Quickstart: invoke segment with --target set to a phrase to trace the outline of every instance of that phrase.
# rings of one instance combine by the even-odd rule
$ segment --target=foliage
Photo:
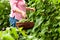
[[[35,40],[60,40],[59,36],[60,38],[60,30],[59,32],[60,26],[60,0],[35,0],[31,1],[33,0],[28,0],[28,3],[29,7],[35,7],[36,9],[36,11],[35,12],[31,12],[31,10],[29,14],[29,11],[27,14],[30,20],[35,22],[35,25],[33,29],[29,30],[26,31],[31,34],[28,35],[34,36],[29,40],[33,39],[32,40],[36,39]],[[37,36],[37,34],[38,34],[38,35]],[[49,39],[47,39],[47,38],[48,38]]]
[[[30,21],[33,21],[35,23],[34,28],[27,30],[27,33],[28,35],[27,36],[24,34],[24,31],[22,32],[20,31],[20,33],[22,33],[22,35],[19,36],[20,40],[60,40],[59,36],[60,37],[60,0],[26,0],[27,3],[27,2],[29,7],[35,7],[36,8],[36,11],[35,12],[29,11],[27,12],[27,15]],[[6,16],[5,14],[8,13],[9,14],[10,6],[9,5],[7,6],[9,9],[8,10],[5,9],[7,7],[3,5],[3,3],[6,5],[8,4],[8,2],[6,2],[7,4],[4,3],[4,2],[2,2],[2,5],[0,1],[0,5],[1,5],[0,9],[2,12],[0,12],[2,16],[2,13],[5,13],[5,14],[3,14],[3,16],[1,18],[4,18],[4,19],[1,19],[4,20],[5,19],[5,20],[8,20],[8,18],[7,19],[5,18]],[[13,36],[14,38],[12,38],[12,36],[8,34],[6,34],[9,35],[12,40],[15,38],[16,39],[17,39],[19,34],[18,35],[15,29],[14,29],[11,31],[12,33],[11,34],[13,34]],[[2,21],[0,23],[2,22],[3,23],[2,26],[5,26],[5,25],[7,26],[9,24],[7,23],[7,25],[4,23],[8,21]],[[25,35],[26,37],[23,37],[22,35]],[[14,31],[16,34],[13,33]],[[4,12],[2,10],[4,9]],[[0,34],[3,34],[0,32]],[[8,36],[6,40],[8,39]],[[10,32],[7,32],[10,33]],[[0,36],[1,37],[1,35]],[[7,12],[6,11],[7,11]],[[6,12],[6,13],[5,13]],[[7,16],[8,17],[8,16]],[[5,24],[5,25],[4,25]],[[5,33],[4,33],[5,34]],[[17,36],[17,37],[16,36]]]
[[[26,32],[24,31],[22,27],[17,29],[18,28],[10,27],[11,28],[7,27],[5,31],[0,31],[0,39],[3,40],[18,40],[22,38],[18,37],[21,35],[23,38],[27,36]]]
[[[25,22],[29,22],[29,19],[22,19],[18,21],[24,23]]]
[[[0,0],[0,31],[2,27],[8,27],[9,25],[9,16],[8,16],[10,12],[10,6],[8,0]]]

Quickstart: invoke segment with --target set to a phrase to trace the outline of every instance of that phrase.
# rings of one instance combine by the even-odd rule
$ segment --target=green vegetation
[[[16,40],[60,40],[60,0],[29,0],[28,1],[26,0],[26,1],[29,7],[35,7],[36,8],[36,11],[35,12],[32,12],[32,11],[27,11],[27,16],[28,16],[28,18],[30,21],[33,21],[35,23],[34,28],[27,30],[24,31],[22,30],[22,32],[21,31],[19,33],[21,33],[21,34],[17,34],[18,32],[16,32],[16,29],[14,29],[11,31],[12,33],[10,34],[10,32],[6,33],[6,35],[5,35],[5,32],[3,37],[1,37],[1,35],[0,35],[0,38],[3,38],[3,40],[6,39],[6,40],[9,40],[8,35],[11,38],[11,40],[15,40],[16,39]],[[1,7],[0,7],[0,15],[2,16],[0,17],[0,27],[2,28],[2,27],[8,27],[9,26],[9,22],[8,21],[9,19],[8,18],[9,18],[9,13],[10,13],[10,6],[9,6],[9,2],[7,0],[4,0],[4,1],[1,0],[0,3]],[[3,34],[4,31],[1,31],[0,34]],[[27,36],[23,36],[23,35],[27,35]],[[12,36],[11,34],[13,34]],[[6,36],[7,38],[5,38]],[[14,34],[15,31],[15,34]],[[27,33],[27,34],[24,34]],[[25,31],[27,31],[25,32]],[[6,31],[6,30],[5,30]],[[9,31],[10,31],[10,30]],[[8,33],[9,33],[9,34]],[[20,35],[20,36],[19,35]],[[17,37],[16,37],[17,36]],[[19,36],[19,37],[18,36]],[[19,39],[18,39],[19,38]]]
[[[5,31],[0,31],[0,39],[3,40],[20,40],[20,38],[21,40],[20,35],[23,37],[26,37],[27,36],[24,30],[21,30],[24,28],[18,28],[18,29],[11,27],[9,28],[8,26]]]
[[[23,23],[26,22],[30,22],[29,19],[23,19],[21,20],[18,21]]]
[[[0,0],[0,31],[2,27],[8,27],[9,25],[9,20],[10,8],[9,2],[6,0]]]

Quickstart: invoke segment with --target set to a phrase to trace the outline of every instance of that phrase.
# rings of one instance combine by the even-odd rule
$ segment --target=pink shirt
[[[23,0],[10,0],[11,10],[10,18],[11,17],[16,17],[14,18],[18,20],[22,19],[22,15],[19,13],[13,11],[17,8],[25,12],[26,14],[26,8],[25,1]]]

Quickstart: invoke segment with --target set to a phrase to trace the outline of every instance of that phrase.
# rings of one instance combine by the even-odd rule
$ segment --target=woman
[[[25,19],[27,17],[26,14],[26,10],[30,10],[34,11],[36,9],[32,8],[26,7],[25,0],[8,0],[10,1],[11,11],[9,20],[11,25],[11,26],[15,27],[16,26],[16,22],[22,19]]]

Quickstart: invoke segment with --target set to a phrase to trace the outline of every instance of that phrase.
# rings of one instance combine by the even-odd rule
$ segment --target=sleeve
[[[25,0],[22,1],[25,3]]]
[[[10,2],[11,9],[15,11],[16,7],[17,9],[16,5],[17,1],[15,0],[9,0]]]

